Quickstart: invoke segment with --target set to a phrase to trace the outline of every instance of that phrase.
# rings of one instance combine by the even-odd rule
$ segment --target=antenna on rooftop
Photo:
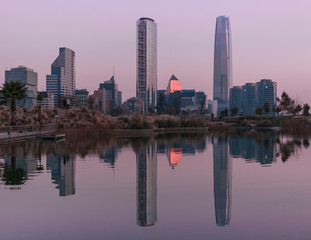
[[[113,66],[113,78],[115,75],[115,66]]]

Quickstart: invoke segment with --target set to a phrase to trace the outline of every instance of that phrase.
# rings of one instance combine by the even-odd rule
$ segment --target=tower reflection
[[[46,155],[47,169],[52,171],[51,172],[51,177],[53,181],[54,179],[53,183],[57,185],[56,188],[59,189],[59,195],[62,196],[74,195],[75,193],[75,157],[71,156],[68,154],[62,154],[58,152],[57,145],[59,143],[55,143],[55,146],[54,153]]]
[[[231,198],[231,192],[232,170],[232,165],[230,154],[229,156],[228,140],[226,136],[220,136],[212,139],[213,145],[213,157],[214,179],[214,192],[215,210],[216,224],[219,226],[223,226],[228,225],[230,220]]]
[[[136,154],[137,170],[137,224],[140,226],[150,226],[154,225],[157,220],[157,154],[155,141],[151,143],[148,143],[142,147],[142,150]]]

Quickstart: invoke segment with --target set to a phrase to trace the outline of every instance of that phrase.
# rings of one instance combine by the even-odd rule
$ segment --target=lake
[[[286,136],[271,132],[245,132],[237,134],[188,134],[160,135],[156,138],[84,139],[70,139],[60,142],[48,142],[32,141],[9,145],[0,145],[0,170],[1,228],[0,233],[1,239],[159,239],[311,239],[311,223],[311,154],[309,138]]]

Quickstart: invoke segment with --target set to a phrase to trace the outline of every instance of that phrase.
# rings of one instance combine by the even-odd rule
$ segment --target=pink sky
[[[123,95],[123,100],[135,95],[136,83],[136,32],[136,20],[142,16],[152,18],[158,23],[158,89],[165,89],[172,74],[179,78],[183,88],[201,90],[208,94],[208,98],[212,98],[214,33],[216,17],[220,15],[229,15],[231,19],[233,55],[233,85],[241,85],[247,82],[256,82],[263,78],[270,78],[277,82],[279,94],[284,90],[302,103],[307,102],[311,103],[311,95],[307,86],[311,80],[311,30],[311,0],[263,0],[259,1],[247,0],[111,0],[55,0],[51,1],[41,0],[2,0],[0,11],[0,28],[2,32],[0,39],[0,84],[4,83],[4,70],[24,64],[39,73],[39,90],[45,90],[45,75],[50,73],[50,66],[58,54],[58,47],[68,47],[76,52],[76,74],[77,88],[86,88],[91,92],[97,88],[99,83],[109,79],[115,66],[115,78]]]

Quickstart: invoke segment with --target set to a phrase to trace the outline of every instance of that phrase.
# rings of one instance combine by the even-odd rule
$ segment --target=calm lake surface
[[[269,133],[245,133],[237,135],[172,135],[160,136],[154,139],[143,138],[98,140],[92,139],[67,140],[62,142],[41,142],[37,141],[8,145],[0,145],[0,190],[1,208],[0,233],[1,239],[152,239],[311,239],[311,153],[309,138],[296,138]]]

